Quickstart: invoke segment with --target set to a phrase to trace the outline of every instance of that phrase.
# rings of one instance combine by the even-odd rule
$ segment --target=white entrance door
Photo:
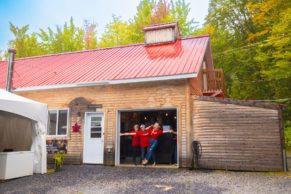
[[[86,113],[85,115],[84,140],[84,148],[83,163],[99,164],[103,164],[104,146],[104,118],[103,113]]]

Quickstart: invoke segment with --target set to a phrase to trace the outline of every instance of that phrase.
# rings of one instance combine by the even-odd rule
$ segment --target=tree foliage
[[[46,32],[44,29],[40,29],[40,33],[38,33],[39,38],[40,37],[42,46],[47,52],[48,53],[57,53],[70,51],[74,51],[81,50],[85,48],[84,33],[85,35],[84,29],[75,26],[74,22],[72,17],[70,20],[69,26],[67,22],[62,26],[56,26],[56,32],[55,32],[50,28],[48,28]]]
[[[143,42],[144,38],[143,28],[148,25],[160,23],[178,22],[179,26],[182,36],[186,37],[194,33],[196,29],[196,24],[193,18],[189,18],[190,4],[185,2],[184,0],[171,1],[161,0],[157,1],[153,0],[142,0],[138,6],[136,14],[133,19],[128,21],[124,21],[119,17],[113,16],[112,21],[107,25],[98,45],[100,47],[106,47],[116,45],[121,45],[133,43],[138,43]]]
[[[10,23],[10,30],[13,34],[15,38],[9,42],[9,47],[15,48],[17,50],[16,55],[16,57],[23,57],[39,55],[45,53],[43,49],[39,43],[38,42],[36,33],[32,33],[31,35],[28,34],[29,26],[30,25],[26,25],[20,28],[16,26],[12,23]]]
[[[258,3],[252,2],[248,3],[248,8],[252,11],[253,17],[253,21],[256,26],[256,32],[248,34],[248,40],[251,42],[261,42],[256,47],[256,55],[254,59],[261,67],[261,73],[268,79],[272,80],[272,88],[274,88],[274,96],[276,97],[291,96],[291,37],[291,1],[285,0],[266,0]]]
[[[183,37],[195,34],[210,34],[215,66],[224,68],[228,96],[237,99],[261,99],[284,98],[291,96],[290,38],[291,28],[291,1],[285,0],[210,0],[209,9],[203,28],[197,29],[195,21],[189,17],[190,8],[190,4],[183,0],[141,0],[137,8],[135,16],[131,19],[126,21],[117,16],[113,16],[111,21],[107,25],[104,32],[99,38],[97,43],[96,24],[85,21],[83,28],[76,26],[71,18],[70,22],[61,26],[57,26],[55,30],[51,28],[42,29],[37,33],[28,34],[29,26],[18,27],[11,23],[10,29],[14,36],[14,39],[8,43],[18,51],[16,57],[23,57],[44,54],[89,49],[93,49],[97,47],[108,47],[143,42],[144,37],[143,32],[143,28],[148,25],[157,23],[174,22],[178,21],[180,30]]]
[[[291,95],[290,80],[290,71],[291,73],[290,61],[290,1],[284,0],[267,0],[263,1],[251,0],[211,0],[209,10],[204,27],[198,33],[210,33],[215,65],[221,67],[225,70],[228,95],[231,97],[241,99],[262,99],[283,98]]]
[[[113,46],[124,45],[133,43],[133,42],[130,35],[132,34],[131,28],[129,27],[129,23],[127,22],[122,21],[121,17],[118,17],[113,15],[112,21],[109,23],[107,25],[98,45],[100,47],[109,47]]]
[[[16,56],[17,58],[33,56],[45,54],[59,53],[62,52],[75,51],[87,49],[93,49],[97,47],[97,41],[96,24],[90,22],[86,20],[84,22],[84,28],[77,27],[74,23],[72,17],[69,23],[65,22],[64,26],[56,26],[56,29],[54,30],[50,27],[46,29],[40,29],[38,33],[34,32],[30,34],[28,33],[29,29],[29,24],[22,27],[18,27],[11,23],[10,24],[10,30],[14,36],[14,39],[9,42],[9,47],[17,49]]]
[[[85,48],[86,50],[95,49],[97,46],[97,35],[96,26],[98,26],[94,23],[91,23],[87,20],[85,20],[84,23],[84,40]]]
[[[224,68],[227,86],[227,93],[234,98],[254,98],[264,93],[265,87],[256,87],[254,83],[255,80],[262,79],[259,73],[257,75],[258,67],[253,62],[253,58],[255,54],[254,50],[252,48],[248,49],[237,49],[247,44],[246,37],[247,39],[247,34],[253,31],[253,25],[250,14],[245,8],[246,2],[248,1],[226,0],[223,1],[219,0],[214,0],[210,2],[209,12],[206,21],[203,33],[207,33],[211,35],[214,61],[216,66]],[[259,96],[263,98],[266,96]]]
[[[84,22],[84,27],[82,28],[75,25],[72,17],[68,23],[66,22],[61,26],[57,25],[54,31],[50,26],[46,29],[41,29],[36,33],[28,34],[29,25],[19,28],[11,23],[10,30],[14,34],[14,38],[10,43],[10,47],[15,47],[18,53],[15,57],[23,57],[46,54],[56,53],[89,49],[93,49],[99,47],[108,47],[143,42],[144,38],[143,28],[148,25],[157,23],[178,22],[181,33],[184,37],[191,35],[196,31],[196,24],[193,18],[189,18],[190,4],[185,2],[185,0],[173,0],[169,1],[165,0],[141,0],[135,15],[132,19],[125,21],[120,17],[113,15],[112,19],[106,26],[104,32],[97,41],[96,23],[89,23],[86,19]]]
[[[215,66],[223,67],[225,73],[227,88],[227,93],[230,97],[238,99],[276,99],[285,98],[289,99],[291,97],[291,56],[290,51],[291,37],[291,1],[287,0],[210,0],[210,6],[205,25],[197,33],[210,33]],[[286,145],[291,146],[291,102],[289,100],[284,111],[285,121],[285,131]]]

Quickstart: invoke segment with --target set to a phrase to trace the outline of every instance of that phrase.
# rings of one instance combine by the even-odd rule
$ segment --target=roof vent
[[[145,38],[145,45],[153,45],[167,43],[175,42],[180,36],[180,34],[177,21],[176,23],[171,23],[157,24],[145,27],[143,30],[144,30]]]

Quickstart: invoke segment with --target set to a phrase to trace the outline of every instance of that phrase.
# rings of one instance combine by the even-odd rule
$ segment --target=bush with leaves
[[[291,146],[291,124],[290,122],[290,126],[286,127],[285,127],[284,131],[285,139],[285,143],[286,147],[290,148]]]
[[[53,158],[55,162],[55,171],[59,171],[61,168],[64,162],[65,157],[65,153],[61,151],[56,153],[55,153],[53,157]]]

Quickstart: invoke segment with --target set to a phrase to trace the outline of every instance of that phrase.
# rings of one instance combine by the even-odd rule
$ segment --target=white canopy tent
[[[46,136],[48,116],[48,110],[47,105],[19,96],[1,89],[0,90],[0,153],[7,149],[15,151],[32,151],[33,155],[33,173],[47,173],[46,143]],[[21,161],[17,161],[19,163],[21,164]]]

